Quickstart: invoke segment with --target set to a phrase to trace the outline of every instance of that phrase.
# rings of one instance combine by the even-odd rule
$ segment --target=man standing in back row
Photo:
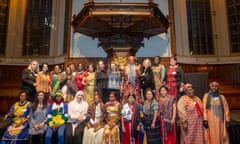
[[[28,68],[23,70],[22,75],[22,89],[26,91],[27,91],[28,95],[28,101],[33,102],[36,95],[36,88],[35,90],[36,84],[36,79],[39,68],[39,64],[36,60],[32,60],[28,67]]]

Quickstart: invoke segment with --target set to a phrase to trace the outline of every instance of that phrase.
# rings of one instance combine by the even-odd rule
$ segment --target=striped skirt
[[[154,129],[151,129],[151,124],[153,119],[153,115],[148,115],[144,114],[144,123],[145,131],[147,136],[147,140],[148,144],[162,144],[160,132],[160,125],[159,120],[156,120],[155,127]]]

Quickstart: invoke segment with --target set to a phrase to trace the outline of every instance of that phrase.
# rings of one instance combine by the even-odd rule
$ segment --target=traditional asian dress
[[[144,120],[143,122],[147,137],[147,143],[150,144],[160,144],[162,143],[160,135],[160,123],[158,119],[156,120],[155,127],[154,129],[151,129],[151,125],[153,120],[154,115],[154,111],[159,110],[159,107],[157,102],[154,98],[151,103],[147,101],[144,102],[143,110],[144,116]]]
[[[9,117],[6,119],[11,121],[10,125],[6,128],[6,130],[3,135],[2,139],[1,144],[24,144],[28,138],[28,131],[29,125],[27,121],[25,123],[24,121],[28,116],[30,112],[30,102],[27,101],[23,103],[17,102],[13,105],[11,106],[9,111],[8,114],[11,114],[12,112],[13,116],[11,117]]]
[[[208,129],[204,129],[205,135],[206,144],[229,144],[229,139],[228,132],[226,128],[226,124],[227,120],[228,122],[230,121],[229,108],[226,98],[222,95],[218,94],[216,97],[212,92],[208,92],[210,93],[206,93],[203,98],[203,112],[204,120],[207,120],[209,128]]]
[[[107,123],[104,128],[102,143],[103,144],[120,144],[120,133],[118,123],[120,119],[120,106],[119,102],[115,101],[114,102],[108,101],[110,102],[107,102],[105,107],[106,107],[107,118],[106,119]]]
[[[94,85],[95,81],[95,72],[90,72],[92,73],[88,73],[88,76],[87,74],[85,80],[87,84],[85,87],[84,92],[84,99],[88,104],[89,105],[93,104],[94,102],[94,87],[95,83]]]
[[[163,144],[176,144],[176,124],[171,124],[171,122],[173,114],[173,104],[177,103],[176,102],[176,98],[172,97],[174,96],[167,95],[164,99],[160,98],[159,101],[159,107],[160,117],[161,133]]]
[[[186,95],[183,96],[179,98],[177,105],[177,108],[180,120],[181,134],[181,144],[204,144],[203,129],[203,122],[202,105],[201,100],[196,96],[191,97]]]

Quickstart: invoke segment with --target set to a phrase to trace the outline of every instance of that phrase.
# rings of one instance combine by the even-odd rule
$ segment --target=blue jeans
[[[57,130],[57,131],[58,137],[57,135],[58,144],[64,144],[64,134],[66,125],[64,124],[60,126]],[[47,130],[45,138],[45,144],[51,144],[53,132],[54,132],[52,128],[48,127]]]

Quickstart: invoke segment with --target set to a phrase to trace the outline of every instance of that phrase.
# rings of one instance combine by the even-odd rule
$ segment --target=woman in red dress
[[[170,56],[170,66],[167,68],[166,73],[164,80],[165,83],[168,88],[169,89],[168,94],[174,96],[176,98],[178,98],[180,96],[180,92],[183,92],[184,80],[184,74],[183,69],[179,66],[177,64],[177,60],[176,56],[172,56],[171,58]]]
[[[160,89],[159,107],[160,117],[161,135],[163,143],[164,144],[176,144],[176,125],[175,121],[176,115],[176,98],[175,98],[172,96],[167,94],[168,92],[168,91],[167,87],[163,86]]]
[[[140,123],[139,114],[140,116],[140,106],[137,102],[136,104],[136,97],[134,94],[130,95],[132,94],[128,95],[127,103],[124,104],[121,111],[122,119],[121,117],[122,131],[122,144],[140,144]]]
[[[84,89],[84,85],[82,83],[84,76],[88,74],[85,72],[83,67],[81,63],[79,63],[77,69],[78,69],[75,75],[75,82],[78,90],[79,90],[83,91]]]

